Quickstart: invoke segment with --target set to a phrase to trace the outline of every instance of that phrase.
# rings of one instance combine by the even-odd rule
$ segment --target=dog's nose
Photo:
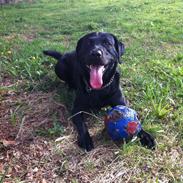
[[[101,57],[102,55],[102,51],[98,49],[99,50],[92,50],[91,53],[92,56]]]

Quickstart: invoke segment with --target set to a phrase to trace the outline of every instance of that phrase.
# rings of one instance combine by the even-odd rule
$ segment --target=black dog
[[[66,82],[68,86],[76,91],[76,96],[73,107],[72,114],[74,115],[73,120],[78,132],[78,145],[83,148],[89,151],[94,148],[93,143],[86,126],[83,115],[80,111],[98,110],[105,106],[127,105],[126,103],[119,86],[119,82],[120,76],[116,69],[117,69],[117,64],[120,63],[120,58],[124,52],[124,47],[123,43],[119,42],[115,36],[108,33],[94,32],[84,36],[78,41],[77,46],[75,51],[62,55],[58,52],[54,51],[44,51],[44,54],[51,56],[59,61],[58,62],[55,67],[55,71],[58,77],[62,80]],[[139,136],[142,145],[150,148],[154,148],[155,144],[154,138],[149,134],[142,129],[138,136]]]

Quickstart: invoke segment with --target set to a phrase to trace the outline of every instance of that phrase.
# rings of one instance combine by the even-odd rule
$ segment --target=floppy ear
[[[76,48],[76,53],[78,54],[80,49],[81,49],[82,42],[83,40],[83,36],[82,38],[78,40]]]
[[[118,52],[120,57],[124,54],[125,48],[124,44],[123,43],[118,41]]]
[[[120,58],[124,53],[125,49],[125,47],[123,43],[118,41],[119,40],[115,37],[117,36],[112,35],[114,39],[115,43],[115,47],[118,54],[118,62],[121,63]]]

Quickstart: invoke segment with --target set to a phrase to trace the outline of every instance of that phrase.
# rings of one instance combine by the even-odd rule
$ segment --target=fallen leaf
[[[62,136],[64,137],[60,137],[55,140],[55,142],[59,142],[64,140],[70,137],[68,136]]]
[[[16,143],[16,141],[15,141],[1,140],[3,141],[1,141],[5,147],[12,145],[15,145]]]
[[[38,168],[36,166],[33,170],[34,173],[38,172]]]
[[[0,173],[2,173],[4,169],[3,166],[2,162],[1,164],[0,162]]]
[[[45,179],[42,179],[42,183],[47,183]]]
[[[6,178],[10,178],[11,176],[11,174],[9,174],[5,175]]]

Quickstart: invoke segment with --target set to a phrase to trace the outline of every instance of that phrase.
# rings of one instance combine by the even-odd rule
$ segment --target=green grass
[[[65,1],[61,0],[50,1],[46,0],[38,0],[31,3],[20,3],[13,5],[5,5],[0,7],[0,65],[1,81],[5,76],[16,82],[20,79],[24,84],[20,87],[24,91],[31,92],[40,90],[48,92],[58,87],[58,80],[54,73],[54,65],[55,61],[48,58],[43,57],[42,50],[49,48],[58,50],[62,52],[70,51],[75,48],[77,41],[82,35],[92,31],[101,31],[110,32],[116,35],[126,46],[126,51],[123,59],[124,63],[119,66],[122,75],[121,84],[126,97],[130,102],[130,106],[137,110],[143,125],[145,129],[151,132],[156,136],[158,144],[157,150],[153,153],[140,147],[133,143],[125,146],[121,150],[120,157],[126,159],[127,163],[126,167],[130,169],[133,165],[138,166],[141,171],[138,175],[132,172],[130,181],[135,182],[140,181],[159,182],[164,177],[171,182],[181,182],[180,167],[172,167],[171,163],[168,159],[170,158],[171,149],[179,149],[183,148],[183,43],[183,2],[180,0],[175,1],[171,0],[164,1],[162,0],[153,1],[135,0],[131,1],[105,0],[96,1],[86,0],[69,0]],[[71,96],[66,97],[67,92],[64,90],[55,100],[62,103],[67,103],[71,106]],[[92,161],[86,164],[86,169],[94,166]],[[142,171],[144,166],[149,167],[149,171]],[[20,86],[16,86],[14,90],[19,92]],[[60,132],[53,128],[50,132]],[[15,116],[12,115],[12,121],[15,121]],[[73,182],[78,182],[74,177]],[[5,90],[2,86],[0,90]],[[62,90],[64,86],[60,86]],[[128,162],[133,159],[131,163]]]
[[[44,129],[39,129],[35,131],[36,134],[40,136],[49,137],[58,137],[64,133],[64,129],[63,128],[58,122],[54,122],[53,125],[53,127],[52,128]]]

